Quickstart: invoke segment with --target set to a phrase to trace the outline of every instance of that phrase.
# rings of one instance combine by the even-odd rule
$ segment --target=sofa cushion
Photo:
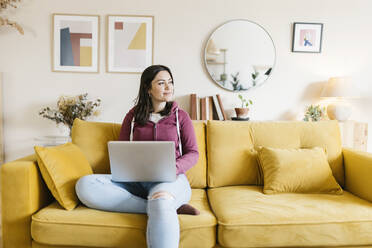
[[[38,243],[55,246],[59,245],[74,246],[113,247],[146,247],[146,230],[147,216],[143,214],[136,214],[109,212],[90,209],[82,205],[71,211],[66,211],[55,202],[32,215],[31,232],[33,240]],[[180,247],[198,247],[202,248],[213,247],[216,242],[216,219],[210,209],[207,199],[206,193],[204,189],[193,189],[190,203],[201,211],[199,216],[185,215],[179,215],[181,231],[180,242]]]
[[[342,194],[342,190],[336,181],[329,166],[326,155],[323,148],[317,147],[305,149],[284,149],[264,147],[260,147],[258,150],[258,160],[264,179],[264,185],[263,192],[266,194],[272,194],[285,192],[308,193],[321,193]]]
[[[51,147],[41,147],[35,146],[35,151],[37,158],[39,168],[44,180],[55,199],[67,210],[71,210],[76,207],[78,203],[78,199],[75,192],[75,185],[77,180],[81,177],[93,173],[89,163],[84,155],[80,150],[79,147],[71,143],[67,143],[62,145]]]
[[[208,196],[212,209],[218,219],[218,243],[225,247],[272,247],[341,246],[364,245],[372,243],[372,203],[361,199],[345,191],[343,195],[317,194],[299,194],[287,193],[272,195],[266,195],[262,193],[262,186],[231,186],[211,189],[208,190]]]
[[[207,170],[206,139],[205,135],[206,131],[206,126],[205,122],[199,121],[193,121],[193,124],[196,136],[199,154],[199,158],[197,164],[187,171],[186,174],[192,188],[206,188],[207,184]]]
[[[94,173],[105,174],[110,173],[108,152],[107,143],[109,141],[118,139],[120,132],[121,125],[113,123],[93,122],[84,121],[79,119],[75,119],[72,130],[72,142],[80,147],[83,152],[86,156],[93,169]],[[206,169],[207,171],[205,136],[205,122],[193,121],[194,128],[197,139],[197,141],[199,152],[199,159],[197,164],[188,171],[186,173],[188,179],[192,188],[205,188],[207,184],[206,179]]]
[[[257,160],[253,142],[251,136],[250,128],[248,122],[230,121],[208,121],[207,126],[207,140],[208,182],[208,187],[216,187],[232,185],[251,184],[258,184],[259,174]]]
[[[71,136],[73,143],[80,147],[80,148],[87,158],[94,172],[101,174],[109,173],[110,170],[109,165],[109,161],[107,143],[109,141],[118,139],[121,125],[113,123],[94,122],[84,121],[79,119],[75,119],[73,124]]]
[[[337,121],[304,122],[300,121],[262,122],[208,121],[207,128],[208,182],[208,187],[216,187],[238,185],[263,185],[263,181],[259,173],[256,153],[255,149],[261,146],[277,148],[298,148],[321,147],[326,149],[328,161],[333,174],[339,184],[344,186],[344,173],[340,133]]]

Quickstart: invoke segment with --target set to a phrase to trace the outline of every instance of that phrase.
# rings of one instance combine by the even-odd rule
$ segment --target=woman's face
[[[173,98],[174,88],[172,79],[170,74],[166,71],[159,71],[151,83],[151,87],[149,91],[149,93],[153,101],[162,102],[168,102],[172,100]]]

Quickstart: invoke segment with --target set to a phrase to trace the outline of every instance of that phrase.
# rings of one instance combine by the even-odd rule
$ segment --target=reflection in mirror
[[[220,86],[228,90],[235,91],[247,90],[260,85],[265,82],[270,75],[275,62],[275,48],[272,40],[269,34],[262,27],[255,23],[247,20],[232,20],[218,27],[211,35],[206,45],[204,57],[206,67],[212,79]]]

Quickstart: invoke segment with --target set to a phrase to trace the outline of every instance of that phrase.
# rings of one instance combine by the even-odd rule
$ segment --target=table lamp
[[[350,117],[351,113],[351,107],[346,100],[348,98],[356,97],[354,88],[352,88],[351,79],[350,77],[333,77],[328,80],[322,91],[321,97],[326,98],[331,98],[331,103],[327,107],[327,113],[329,118],[333,120],[346,121]]]

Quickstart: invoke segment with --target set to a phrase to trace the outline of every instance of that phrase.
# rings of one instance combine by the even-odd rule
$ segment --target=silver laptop
[[[176,180],[176,170],[175,147],[174,142],[162,141],[108,141],[108,147],[111,172],[113,181],[122,182],[168,182]]]

